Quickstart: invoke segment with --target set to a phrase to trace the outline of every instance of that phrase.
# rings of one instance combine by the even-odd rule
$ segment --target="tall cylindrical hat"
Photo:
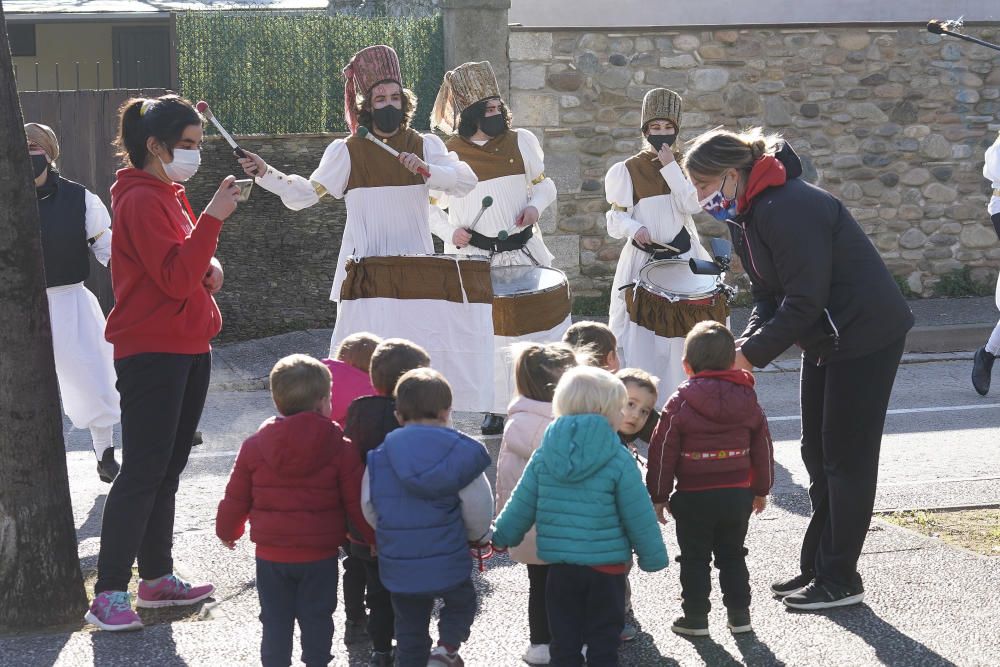
[[[352,134],[356,132],[358,125],[356,106],[358,95],[368,95],[372,87],[382,82],[391,81],[402,85],[400,66],[397,54],[390,46],[378,45],[365,48],[354,55],[343,71],[345,79],[344,98],[344,114]]]
[[[431,113],[431,125],[440,129],[447,134],[453,134],[458,128],[460,115],[464,110],[481,101],[501,97],[495,73],[489,61],[465,63],[446,73]]]

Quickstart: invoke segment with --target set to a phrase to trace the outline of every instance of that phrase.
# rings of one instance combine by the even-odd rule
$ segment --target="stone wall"
[[[531,128],[544,138],[547,171],[559,186],[558,211],[544,217],[543,229],[561,267],[570,274],[577,295],[597,295],[609,289],[621,244],[605,234],[603,177],[609,166],[639,150],[639,111],[644,93],[654,87],[669,87],[684,96],[682,141],[721,124],[731,128],[758,124],[783,133],[803,158],[808,178],[844,200],[893,270],[916,294],[929,295],[940,277],[968,265],[976,281],[991,282],[1000,266],[1000,248],[985,211],[990,185],[982,178],[983,153],[1000,129],[1000,58],[995,51],[927,33],[922,27],[901,26],[884,28],[843,27],[784,29],[595,32],[512,29],[510,40],[511,103],[516,125]],[[725,234],[724,225],[698,215],[699,227],[706,236]],[[996,30],[969,28],[970,33],[995,41]]]
[[[278,197],[255,185],[248,202],[242,205],[224,224],[217,252],[225,271],[224,287],[216,296],[225,323],[219,339],[227,341],[257,338],[295,330],[333,327],[335,306],[329,297],[346,216],[343,201],[325,197],[316,205],[301,211],[287,210]],[[240,137],[240,144],[259,154],[270,164],[285,173],[308,176],[315,169],[325,148],[337,135],[294,135],[283,137]],[[206,137],[200,171],[187,185],[188,197],[197,215],[207,206],[222,179],[230,173],[245,178],[226,143],[216,136]]]

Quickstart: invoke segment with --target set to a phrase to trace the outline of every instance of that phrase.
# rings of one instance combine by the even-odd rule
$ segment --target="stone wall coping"
[[[510,32],[537,32],[546,33],[563,32],[590,33],[600,33],[612,38],[630,36],[636,33],[656,33],[663,36],[673,36],[694,31],[729,31],[745,33],[757,30],[776,30],[785,34],[804,33],[813,33],[828,29],[864,28],[868,33],[892,33],[901,28],[926,28],[926,22],[900,21],[847,21],[834,23],[826,22],[784,23],[742,23],[738,25],[728,24],[672,24],[668,26],[647,25],[627,26],[614,26],[614,34],[599,26],[526,26],[520,23],[509,23]],[[983,20],[979,21],[965,20],[962,28],[992,28],[996,26],[996,21]]]

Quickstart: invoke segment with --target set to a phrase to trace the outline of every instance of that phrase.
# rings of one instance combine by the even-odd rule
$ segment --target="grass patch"
[[[961,269],[942,276],[934,286],[934,295],[940,297],[965,297],[974,296],[979,297],[992,295],[995,289],[994,285],[972,280],[971,268],[967,266]]]
[[[578,296],[573,299],[572,314],[579,316],[607,316],[609,312],[610,300],[610,292],[605,292],[598,296]]]
[[[947,510],[928,510],[897,512],[881,517],[889,522],[973,551],[988,556],[1000,557],[1000,508],[983,508],[979,509]]]
[[[893,277],[902,295],[907,299],[914,299],[918,297],[918,294],[912,290],[905,276],[895,275]]]

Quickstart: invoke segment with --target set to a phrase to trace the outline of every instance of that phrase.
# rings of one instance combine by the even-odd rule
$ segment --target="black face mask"
[[[372,117],[375,125],[381,132],[389,134],[395,132],[399,128],[403,118],[403,114],[402,110],[392,105],[373,110]]]
[[[33,177],[37,178],[44,172],[45,172],[49,164],[47,155],[43,154],[33,154],[29,156],[32,164]]]
[[[676,134],[666,135],[656,135],[650,134],[647,138],[651,146],[657,151],[661,149],[663,145],[673,146],[676,140],[677,136]]]
[[[479,127],[481,131],[491,137],[497,137],[507,129],[506,121],[503,114],[497,114],[493,116],[484,117],[479,120]]]

